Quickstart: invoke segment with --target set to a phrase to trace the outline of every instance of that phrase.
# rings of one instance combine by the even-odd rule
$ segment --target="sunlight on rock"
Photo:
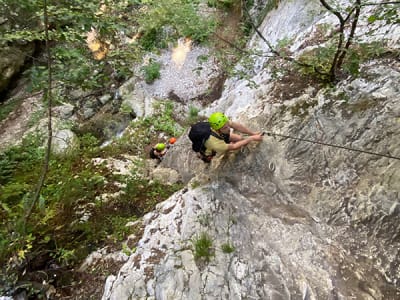
[[[130,44],[131,44],[137,41],[141,36],[141,35],[142,34],[138,33],[136,34],[131,38],[127,36],[125,38],[125,43]]]
[[[98,33],[93,27],[90,32],[88,32],[86,41],[89,49],[92,51],[94,59],[99,60],[100,60],[104,59],[108,52],[108,50],[109,46],[105,43],[101,42],[98,38]]]
[[[180,68],[182,67],[186,59],[188,53],[191,49],[191,46],[192,40],[188,38],[184,38],[186,39],[179,39],[178,42],[178,46],[173,49],[172,54],[172,61]]]

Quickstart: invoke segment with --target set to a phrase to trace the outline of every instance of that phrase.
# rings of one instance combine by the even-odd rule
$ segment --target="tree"
[[[338,37],[339,35],[336,51],[333,58],[329,72],[329,79],[332,83],[336,81],[337,77],[337,71],[341,69],[345,57],[352,43],[356,29],[360,14],[361,6],[361,0],[355,0],[355,2],[350,9],[349,13],[345,16],[340,12],[331,6],[324,0],[320,0],[321,4],[338,18],[339,22],[339,30]],[[345,29],[347,24],[352,18],[350,31],[346,39]]]
[[[307,59],[295,59],[285,53],[278,50],[265,38],[256,25],[245,5],[241,5],[245,10],[247,19],[256,33],[267,45],[273,55],[279,58],[293,63],[303,68],[310,69],[320,77],[330,83],[335,83],[338,79],[338,74],[342,72],[347,59],[351,53],[352,55],[348,60],[350,64],[355,61],[356,65],[347,69],[357,72],[360,59],[360,55],[356,50],[351,49],[355,42],[354,38],[361,13],[362,7],[373,5],[379,7],[374,14],[367,19],[371,22],[378,20],[385,20],[392,23],[399,23],[399,1],[392,1],[377,3],[366,2],[364,3],[360,0],[353,0],[348,7],[344,7],[336,8],[325,0],[320,0],[321,5],[337,17],[339,23],[337,32],[330,41],[331,44],[336,44],[332,53],[332,57],[329,58],[331,51],[324,46],[320,46],[316,49],[324,50],[325,59],[330,59],[330,63],[326,66],[322,66],[314,62],[317,58],[315,54]],[[368,53],[363,56],[375,55],[375,53],[371,54]]]

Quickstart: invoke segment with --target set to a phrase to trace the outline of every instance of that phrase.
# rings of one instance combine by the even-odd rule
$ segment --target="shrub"
[[[145,82],[148,84],[152,84],[156,79],[160,78],[160,72],[161,64],[157,62],[150,62],[149,64],[141,68],[144,74]]]
[[[203,259],[208,262],[213,255],[212,242],[211,238],[210,237],[207,233],[203,232],[197,237],[196,238],[193,242],[195,254],[195,259]]]
[[[164,47],[166,42],[173,41],[181,37],[189,37],[196,42],[206,42],[209,36],[215,29],[216,23],[214,19],[202,16],[197,13],[197,6],[200,1],[172,0],[161,0],[157,1],[149,1],[146,5],[146,9],[138,16],[138,21],[142,35],[139,42],[142,47],[147,50],[152,50],[153,47]]]
[[[189,123],[193,123],[197,121],[198,119],[199,108],[192,106],[190,106],[189,109]]]
[[[225,243],[221,245],[221,248],[223,252],[229,254],[235,251],[235,247],[229,243]]]
[[[230,8],[235,4],[236,0],[208,0],[207,3],[208,6],[211,7],[222,8],[226,8],[226,9]]]

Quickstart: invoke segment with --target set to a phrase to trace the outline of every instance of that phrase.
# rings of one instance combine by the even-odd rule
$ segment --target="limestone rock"
[[[400,63],[394,59],[378,59],[363,64],[359,78],[348,77],[333,89],[308,87],[302,78],[279,82],[274,79],[268,66],[271,61],[265,56],[257,58],[251,78],[257,87],[250,89],[244,79],[229,78],[221,98],[201,113],[207,115],[212,111],[225,111],[235,121],[239,121],[254,129],[265,130],[273,134],[265,137],[263,142],[251,144],[240,151],[228,154],[208,166],[196,158],[186,137],[180,138],[160,165],[177,170],[187,185],[143,218],[144,232],[135,252],[117,274],[110,276],[106,283],[103,300],[140,299],[394,299],[400,298],[399,239],[400,222],[397,216],[400,170],[399,160],[361,151],[366,151],[400,157],[400,114],[398,102],[400,98]],[[317,30],[315,24],[335,23],[335,17],[322,9],[318,1],[292,0],[279,2],[278,7],[269,13],[260,27],[261,32],[274,44],[284,38],[294,38],[292,51],[299,51],[302,40]],[[202,258],[196,250],[196,242],[202,233],[207,233],[211,242],[208,259]],[[270,52],[260,37],[255,36],[248,46]],[[361,22],[360,34],[365,35],[368,24],[364,18]],[[360,151],[356,151],[335,147],[335,144]],[[333,145],[328,147],[314,142],[324,142]]]
[[[55,132],[52,139],[52,152],[56,154],[63,155],[67,154],[74,151],[78,146],[79,148],[78,140],[75,134],[71,130],[67,129],[63,129]]]
[[[27,44],[10,46],[2,46],[0,49],[0,92],[3,92],[8,86],[13,76],[17,75],[24,63],[25,63],[26,57],[32,55],[34,50],[34,46],[31,42]]]

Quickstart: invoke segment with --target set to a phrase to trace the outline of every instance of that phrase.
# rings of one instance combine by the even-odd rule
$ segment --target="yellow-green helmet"
[[[229,120],[223,113],[219,112],[214,112],[216,113],[211,114],[208,121],[212,129],[217,130],[221,129]]]
[[[164,143],[160,143],[156,144],[154,148],[158,151],[163,151],[165,148],[166,147]]]

